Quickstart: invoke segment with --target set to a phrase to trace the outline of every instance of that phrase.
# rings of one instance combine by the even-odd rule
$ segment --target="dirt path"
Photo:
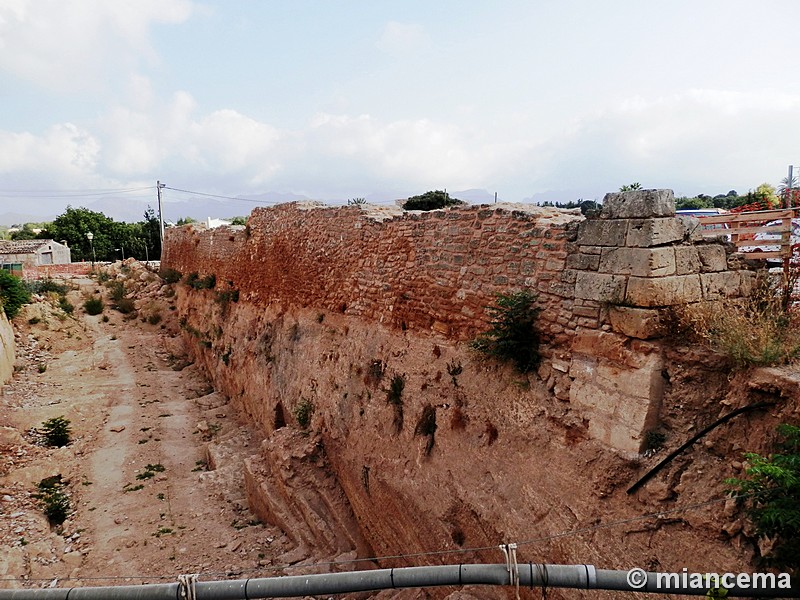
[[[0,445],[5,460],[0,465],[0,542],[7,551],[0,555],[0,585],[12,587],[49,584],[52,579],[69,580],[60,585],[96,585],[142,583],[156,576],[172,579],[180,573],[203,573],[205,578],[260,574],[291,546],[280,531],[260,525],[249,511],[243,493],[240,465],[243,457],[256,452],[251,432],[237,420],[224,399],[215,393],[192,365],[181,369],[181,358],[173,355],[178,345],[168,328],[128,319],[107,309],[107,318],[82,315],[62,320],[48,308],[38,324],[28,325],[28,312],[18,318],[18,372],[0,399],[0,425],[6,426]],[[50,528],[32,494],[38,481],[56,473],[70,482],[67,487],[74,510],[62,527]],[[63,415],[71,421],[74,441],[63,449],[35,446],[25,432],[50,417]],[[215,457],[226,457],[213,472],[206,469],[209,448]],[[85,290],[96,286],[86,281]]]

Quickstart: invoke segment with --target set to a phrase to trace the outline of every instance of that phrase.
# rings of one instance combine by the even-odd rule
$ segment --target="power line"
[[[152,185],[147,187],[129,188],[109,188],[105,189],[67,190],[0,190],[0,197],[6,197],[17,198],[21,197],[32,198],[49,198],[54,199],[74,197],[93,196],[102,196],[106,195],[139,192],[153,190]]]

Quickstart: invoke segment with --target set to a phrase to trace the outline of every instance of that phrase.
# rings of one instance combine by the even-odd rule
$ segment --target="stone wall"
[[[697,219],[676,217],[673,194],[668,190],[648,190],[607,195],[600,218],[585,220],[579,213],[520,206],[471,206],[421,213],[383,213],[359,206],[336,208],[294,204],[255,210],[245,226],[208,230],[191,226],[167,230],[162,266],[185,274],[216,275],[216,293],[237,291],[239,301],[261,309],[275,304],[336,312],[399,331],[411,331],[462,342],[486,327],[486,306],[493,304],[495,293],[526,289],[537,291],[545,358],[539,374],[547,389],[586,420],[592,437],[621,452],[640,452],[648,430],[655,428],[663,395],[663,314],[668,308],[698,301],[737,297],[749,293],[750,273],[728,269],[725,245],[700,238]]]
[[[665,387],[663,345],[658,339],[665,334],[664,315],[674,308],[701,301],[714,301],[745,296],[749,293],[753,272],[728,269],[726,247],[720,242],[704,242],[697,219],[676,216],[673,193],[667,189],[606,194],[600,218],[580,223],[574,253],[567,258],[567,265],[574,270],[574,311],[582,326],[573,338],[569,366],[569,400],[588,418],[590,435],[622,451],[637,452],[642,449],[647,431],[656,427]]]
[[[184,273],[216,274],[218,290],[230,284],[239,290],[241,300],[265,307],[275,301],[336,311],[399,329],[427,330],[464,340],[485,326],[485,307],[493,303],[495,293],[531,288],[539,293],[543,333],[552,344],[564,344],[577,325],[571,311],[572,283],[564,279],[565,262],[582,219],[579,213],[536,207],[511,207],[473,206],[421,213],[403,213],[385,219],[357,206],[334,209],[292,203],[274,208],[254,210],[246,227],[225,227],[209,230],[190,226],[168,230],[161,264]]]
[[[10,380],[13,374],[13,370],[15,359],[15,348],[14,333],[11,325],[2,310],[0,310],[0,384],[3,384]]]

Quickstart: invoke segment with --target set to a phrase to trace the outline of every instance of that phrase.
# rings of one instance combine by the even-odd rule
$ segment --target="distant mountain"
[[[267,206],[288,202],[309,200],[306,196],[288,193],[269,192],[261,194],[242,196],[232,199],[213,198],[197,196],[182,200],[165,198],[163,202],[164,220],[175,222],[179,219],[189,217],[198,221],[204,221],[208,218],[228,218],[236,216],[248,216],[254,207]],[[157,212],[157,200],[139,200],[115,198],[108,198],[85,205],[88,210],[101,212],[117,221],[135,222],[143,220],[146,209],[150,207]]]
[[[56,214],[39,214],[39,215],[8,212],[0,214],[0,225],[9,226],[9,227],[16,224],[21,224],[35,222],[51,221],[55,218]]]
[[[462,191],[448,192],[451,197],[459,199],[471,204],[493,204],[495,199],[494,194],[484,189],[469,189]],[[503,198],[498,195],[498,201],[502,202]]]

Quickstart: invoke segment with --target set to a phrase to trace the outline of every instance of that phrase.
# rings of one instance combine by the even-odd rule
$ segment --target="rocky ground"
[[[214,393],[197,368],[187,363],[172,312],[170,288],[139,263],[111,267],[110,279],[124,281],[127,294],[136,298],[135,311],[125,315],[109,307],[109,287],[92,280],[77,281],[67,297],[76,309],[67,315],[53,297],[40,297],[15,319],[17,354],[14,379],[2,388],[0,400],[0,549],[0,587],[84,586],[141,583],[157,579],[174,580],[179,573],[201,573],[204,579],[272,574],[272,564],[285,564],[280,557],[293,549],[282,532],[259,523],[248,510],[241,480],[241,462],[255,447],[253,433],[229,410],[224,397]],[[60,475],[70,502],[70,514],[61,526],[49,522],[37,497],[37,484],[46,478]],[[45,445],[40,432],[43,421],[60,416],[70,421],[71,443],[61,449]],[[82,308],[85,298],[103,296],[107,304],[102,314],[90,317]]]

